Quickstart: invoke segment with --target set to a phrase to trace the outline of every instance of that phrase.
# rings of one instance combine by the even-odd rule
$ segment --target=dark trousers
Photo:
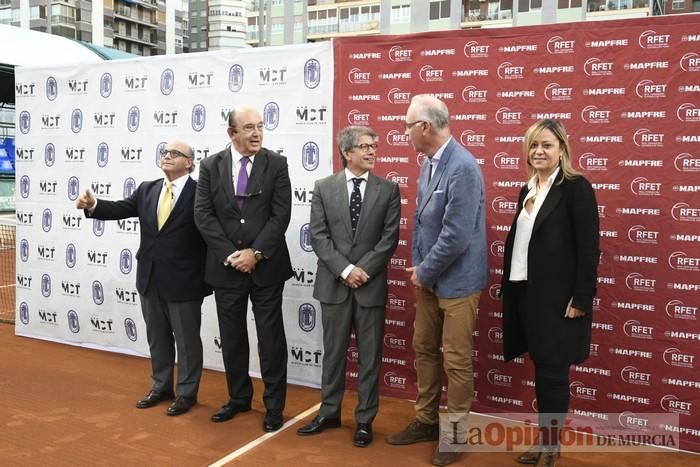
[[[264,384],[263,402],[267,410],[283,410],[285,406],[287,375],[287,346],[282,314],[282,295],[284,283],[264,287],[255,285],[250,279],[247,284],[236,288],[215,288],[215,296],[224,364],[230,401],[237,404],[247,405],[251,403],[253,392],[252,382],[249,375],[249,345],[246,316],[248,299],[252,302],[253,311],[258,339],[258,349],[261,373]]]
[[[538,422],[540,429],[540,437],[539,441],[541,445],[555,448],[559,445],[561,429],[564,425],[570,401],[569,384],[569,365],[553,365],[533,360],[535,368],[535,389],[539,415]],[[517,309],[523,336],[527,336],[527,281],[512,282],[517,298]]]
[[[145,294],[140,295],[142,309],[151,356],[152,370],[152,389],[169,393],[173,389],[174,369],[177,348],[178,374],[175,395],[196,400],[203,366],[203,352],[200,333],[202,299],[183,302],[169,302],[151,287]]]

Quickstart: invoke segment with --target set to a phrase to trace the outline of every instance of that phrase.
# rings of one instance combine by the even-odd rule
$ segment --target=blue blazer
[[[422,165],[418,183],[418,194],[417,207],[414,217],[412,252],[413,265],[417,267],[417,276],[423,286],[431,289],[439,298],[456,298],[468,296],[486,287],[488,275],[485,209],[485,192],[483,176],[475,158],[452,138],[447,145],[431,178],[428,183],[430,161],[426,159]]]

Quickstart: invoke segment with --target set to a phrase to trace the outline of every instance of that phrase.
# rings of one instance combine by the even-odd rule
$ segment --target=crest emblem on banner
[[[71,243],[69,243],[66,248],[66,264],[68,268],[72,268],[75,267],[77,259],[77,251],[75,245]]]
[[[298,313],[298,321],[300,329],[306,332],[310,332],[315,328],[316,324],[316,310],[313,304],[305,303],[299,306]]]
[[[163,71],[161,75],[160,85],[160,89],[163,95],[170,95],[174,88],[174,82],[175,76],[174,71],[168,68]]]
[[[228,85],[231,92],[237,92],[241,90],[243,85],[244,79],[244,70],[242,66],[238,64],[234,64],[229,71],[229,76]]]
[[[310,142],[305,143],[302,149],[302,165],[305,170],[309,171],[313,171],[317,169],[319,165],[320,159],[320,153],[318,144],[312,141],[308,141]]]
[[[110,73],[105,73],[101,75],[100,84],[100,94],[103,98],[107,98],[111,95],[112,89],[112,77]]]
[[[21,177],[20,182],[20,193],[21,197],[25,199],[29,196],[30,190],[30,180],[29,176],[25,175]]]
[[[97,165],[100,167],[104,167],[108,164],[109,158],[109,145],[105,142],[103,142],[98,145],[97,150]]]
[[[53,143],[48,143],[45,147],[44,156],[44,160],[47,167],[50,167],[54,165],[55,161],[55,147]]]
[[[310,59],[305,62],[304,68],[304,83],[307,88],[312,89],[316,88],[320,84],[321,70],[320,64],[318,60],[314,59]]]
[[[131,196],[134,192],[136,188],[136,183],[134,179],[130,177],[124,181],[123,194],[123,198],[127,198]]]
[[[21,302],[19,308],[19,314],[20,320],[23,324],[27,325],[29,322],[29,308],[26,302]]]
[[[105,230],[105,221],[97,219],[93,219],[93,233],[98,237],[103,235]]]
[[[48,77],[46,84],[46,94],[48,101],[52,101],[56,99],[58,91],[58,87],[56,79],[53,77]]]
[[[42,296],[47,297],[51,296],[51,279],[49,275],[47,274],[43,274],[41,280],[41,290]]]
[[[127,127],[129,131],[134,132],[139,129],[140,119],[140,111],[138,107],[134,106],[129,109],[127,117]]]
[[[74,133],[78,133],[82,130],[83,118],[82,111],[79,109],[74,109],[71,115],[71,129]]]
[[[27,240],[25,239],[21,239],[20,244],[20,258],[22,262],[26,262],[28,260],[29,254],[29,244]]]
[[[263,114],[264,124],[266,130],[272,130],[276,129],[279,123],[279,113],[280,109],[278,104],[274,102],[269,102],[265,105]]]
[[[68,181],[68,197],[71,201],[75,201],[79,195],[79,179],[75,176],[71,176]]]
[[[93,300],[96,305],[102,305],[104,301],[104,291],[103,286],[100,281],[94,280],[92,286],[92,296]]]
[[[202,130],[205,126],[206,120],[206,109],[202,104],[198,104],[193,107],[192,112],[192,126],[193,130],[198,132]]]
[[[155,156],[156,165],[160,168],[161,166],[161,153],[165,147],[167,143],[163,141],[159,143],[156,147]]]
[[[133,261],[132,252],[128,249],[123,249],[120,254],[120,271],[125,275],[130,273],[132,269]]]
[[[69,310],[67,314],[67,319],[69,328],[72,333],[77,333],[80,331],[79,318],[77,312],[74,310]]]
[[[30,113],[27,111],[21,111],[19,117],[19,128],[22,134],[26,134],[30,131],[31,125],[31,120]]]
[[[125,330],[125,332],[127,336],[132,342],[136,342],[137,338],[137,328],[135,323],[133,319],[131,318],[126,318],[124,322]]]
[[[52,224],[52,214],[51,209],[47,208],[43,210],[42,217],[42,229],[44,232],[48,232],[51,230]]]
[[[300,229],[300,246],[303,251],[308,252],[314,251],[311,244],[311,240],[310,225],[311,224],[307,223],[302,225]]]

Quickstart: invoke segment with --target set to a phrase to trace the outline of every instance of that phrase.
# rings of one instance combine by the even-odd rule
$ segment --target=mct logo
[[[310,89],[314,89],[320,84],[321,76],[321,66],[319,61],[315,59],[310,59],[305,62],[304,69],[304,83],[306,87]]]
[[[109,145],[105,142],[101,142],[97,147],[96,155],[97,163],[98,167],[104,167],[108,164],[109,158]]]
[[[161,73],[160,86],[160,90],[163,95],[167,95],[171,94],[174,88],[175,76],[174,71],[168,68]]]
[[[326,123],[326,116],[327,108],[326,106],[312,107],[304,105],[305,106],[298,106],[296,110],[297,122],[301,124],[311,124]]]
[[[287,68],[285,67],[277,68],[267,67],[263,67],[259,69],[259,75],[263,85],[281,85],[286,84],[286,76]]]
[[[264,126],[266,130],[272,130],[276,129],[279,123],[280,115],[280,110],[279,105],[275,102],[270,101],[264,107],[263,116],[264,122]]]
[[[300,227],[300,235],[299,240],[301,249],[306,252],[310,252],[313,251],[311,240],[310,224],[306,223]]]
[[[298,310],[298,323],[300,329],[306,332],[310,332],[315,328],[316,324],[316,309],[312,304],[308,303],[303,303]]]
[[[191,119],[191,123],[193,130],[198,132],[204,129],[206,122],[206,108],[202,104],[198,104],[193,107],[192,112]]]
[[[124,79],[125,85],[126,87],[126,91],[144,91],[146,87],[148,80],[148,76],[144,75],[139,76],[135,75],[127,75]]]
[[[111,73],[103,73],[100,79],[100,93],[101,97],[106,98],[110,97],[113,87],[113,79]]]
[[[242,66],[238,64],[233,64],[229,70],[228,77],[228,87],[231,92],[237,92],[241,90],[243,86],[244,80],[244,70]]]

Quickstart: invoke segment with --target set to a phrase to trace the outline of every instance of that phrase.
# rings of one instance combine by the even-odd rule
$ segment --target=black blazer
[[[208,247],[205,280],[214,287],[232,288],[246,283],[251,275],[255,285],[267,286],[283,282],[292,276],[292,268],[285,236],[291,214],[291,186],[286,158],[263,147],[255,156],[248,184],[248,196],[242,211],[236,202],[232,178],[232,161],[230,148],[209,157],[200,163],[199,174],[195,204],[195,222]],[[240,272],[223,264],[230,253],[247,248],[261,251],[266,259],[258,262],[252,274]]]
[[[517,211],[505,244],[504,257],[504,272],[501,291],[503,307],[504,355],[506,360],[512,359],[527,351],[535,362],[547,364],[567,364],[580,363],[588,357],[591,338],[592,304],[597,282],[597,266],[599,262],[599,220],[596,198],[591,184],[582,176],[557,184],[564,176],[560,172],[537,215],[528,249],[527,310],[526,337],[523,333],[517,310],[517,304],[509,280],[517,220],[529,189],[525,185],[519,195]],[[573,306],[587,312],[585,316],[573,319],[565,318],[564,313],[571,298]]]
[[[204,264],[206,252],[205,244],[194,223],[193,210],[197,182],[189,177],[170,215],[160,232],[157,227],[157,208],[163,179],[141,183],[130,197],[119,201],[99,200],[92,214],[85,210],[85,216],[103,220],[110,220],[139,217],[140,245],[136,257],[138,261],[137,268],[136,286],[139,293],[144,294],[152,285],[165,300],[177,302],[198,300],[212,293],[204,281]]]

